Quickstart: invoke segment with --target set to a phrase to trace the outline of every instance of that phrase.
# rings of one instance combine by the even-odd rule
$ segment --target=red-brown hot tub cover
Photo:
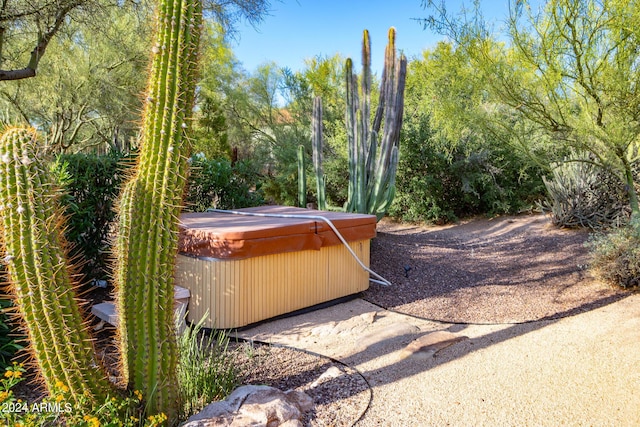
[[[311,219],[260,217],[213,212],[187,213],[181,215],[179,251],[183,255],[221,259],[243,259],[272,254],[308,250],[320,250],[321,247],[341,244],[339,239],[327,223],[320,220]],[[376,236],[376,216],[371,215],[321,211],[282,206],[260,206],[262,207],[239,209],[239,211],[269,214],[289,214],[323,216],[333,223],[347,241],[366,240]]]

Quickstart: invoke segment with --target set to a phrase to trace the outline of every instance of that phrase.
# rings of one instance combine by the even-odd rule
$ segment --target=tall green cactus
[[[124,375],[132,388],[142,391],[151,412],[164,412],[171,422],[176,419],[179,402],[177,375],[178,353],[174,328],[174,269],[178,238],[178,224],[184,188],[187,180],[187,161],[191,147],[187,135],[190,124],[195,90],[199,40],[202,29],[202,6],[200,0],[161,0],[158,12],[157,40],[154,49],[142,130],[141,150],[135,174],[125,186],[119,205],[119,233],[116,244],[116,300],[119,317],[119,331]]]
[[[322,114],[322,98],[318,96],[314,98],[312,121],[312,134],[313,164],[316,177],[317,199],[318,209],[322,210],[326,210],[325,181],[325,177],[322,166],[323,156],[323,141],[322,137],[323,133]]]
[[[389,30],[378,105],[373,121],[370,127],[371,69],[371,54],[369,33],[365,29],[363,37],[362,59],[363,67],[360,90],[358,86],[358,78],[353,72],[353,65],[350,57],[346,62],[346,122],[349,147],[349,171],[350,175],[348,200],[345,207],[347,211],[374,214],[380,219],[384,216],[395,194],[395,178],[398,160],[399,135],[402,122],[407,61],[404,55],[396,59],[395,30],[392,26]],[[382,127],[382,139],[378,138]]]
[[[36,130],[21,128],[10,128],[0,137],[0,209],[2,240],[6,255],[4,259],[8,267],[9,284],[15,299],[31,344],[31,349],[47,388],[50,392],[59,381],[66,385],[76,406],[82,403],[89,404],[103,401],[113,390],[96,357],[88,328],[82,317],[75,291],[74,273],[66,260],[66,243],[63,233],[63,215],[57,201],[57,192],[53,185],[47,169],[36,154]]]
[[[306,171],[305,158],[304,145],[300,144],[297,150],[297,156],[298,178],[298,207],[306,207],[306,193],[307,189],[306,182]]]

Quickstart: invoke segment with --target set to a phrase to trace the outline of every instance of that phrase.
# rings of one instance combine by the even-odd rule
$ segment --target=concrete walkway
[[[361,299],[357,299],[312,312],[270,322],[236,333],[239,337],[294,347],[337,359],[359,371],[371,385],[373,397],[369,408],[356,426],[640,426],[640,294],[635,294],[611,304],[577,315],[560,319],[519,324],[481,325],[440,323],[384,310]]]

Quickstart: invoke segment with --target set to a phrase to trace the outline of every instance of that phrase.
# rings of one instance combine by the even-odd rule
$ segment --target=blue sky
[[[423,28],[414,18],[426,17],[429,13],[423,9],[419,0],[273,0],[270,15],[255,28],[244,24],[238,26],[237,40],[231,43],[236,56],[246,70],[251,71],[264,62],[273,61],[279,66],[299,70],[304,67],[304,60],[318,55],[331,56],[337,53],[353,59],[356,70],[360,69],[360,53],[363,29],[369,29],[372,46],[372,69],[379,74],[382,64],[388,28],[394,26],[397,31],[396,45],[409,58],[421,56],[422,51],[432,47],[443,37]],[[509,0],[486,0],[481,2],[485,19],[495,21],[496,27],[500,27],[507,15]],[[459,11],[462,3],[468,6],[472,5],[472,0],[446,0],[447,10]]]

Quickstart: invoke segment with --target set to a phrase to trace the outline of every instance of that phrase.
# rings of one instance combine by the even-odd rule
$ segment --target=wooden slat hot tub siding
[[[189,289],[191,294],[187,319],[195,323],[209,313],[204,326],[209,328],[224,329],[236,328],[366,290],[369,284],[369,274],[360,267],[343,245],[323,247],[319,252],[312,250],[269,255],[241,260],[209,260],[177,255],[176,285]],[[370,252],[370,240],[362,240],[348,243],[365,265],[369,266]]]

